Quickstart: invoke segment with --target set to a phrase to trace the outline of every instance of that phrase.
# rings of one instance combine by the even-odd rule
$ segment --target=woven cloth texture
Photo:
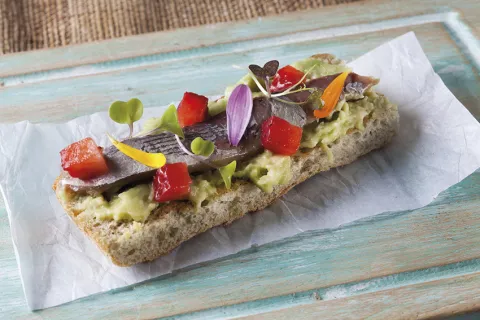
[[[62,46],[150,32],[223,22],[249,19],[257,17],[315,8],[347,2],[352,2],[356,0],[194,0],[56,0],[0,0],[0,53],[9,53]]]

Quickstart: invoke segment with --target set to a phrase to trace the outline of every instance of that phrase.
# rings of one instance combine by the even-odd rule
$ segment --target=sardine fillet
[[[330,148],[334,156],[334,161],[330,162],[325,152],[319,147],[312,149],[307,153],[297,153],[292,160],[292,169],[293,177],[288,185],[276,186],[271,194],[267,194],[256,187],[253,183],[237,179],[233,184],[231,190],[219,190],[219,195],[205,206],[194,212],[192,205],[186,202],[173,202],[158,209],[150,215],[140,230],[133,233],[127,240],[123,235],[125,228],[130,229],[132,222],[123,222],[109,221],[99,222],[92,219],[81,219],[82,215],[76,216],[71,209],[76,203],[65,203],[58,197],[63,206],[78,226],[93,239],[101,250],[118,266],[129,266],[139,263],[153,260],[168,253],[187,240],[216,226],[228,224],[250,212],[254,212],[265,208],[292,188],[298,184],[320,172],[348,164],[375,149],[383,147],[391,140],[397,130],[399,118],[398,109],[391,105],[381,109],[376,109],[375,119],[367,122],[363,131],[356,131],[341,138]]]

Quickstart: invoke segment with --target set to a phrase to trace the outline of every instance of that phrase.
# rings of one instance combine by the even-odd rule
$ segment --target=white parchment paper
[[[33,124],[26,122],[0,126],[0,184],[7,208],[15,250],[27,301],[30,308],[39,309],[53,306],[96,293],[140,282],[192,264],[232,254],[255,244],[259,245],[293,235],[306,230],[336,227],[354,220],[388,211],[414,209],[428,204],[442,191],[466,177],[480,166],[480,125],[446,87],[432,68],[413,33],[408,33],[381,46],[350,63],[356,73],[375,76],[381,79],[378,89],[399,106],[401,120],[399,133],[388,147],[372,153],[349,165],[317,176],[298,186],[263,212],[242,218],[228,227],[215,228],[185,243],[172,253],[151,263],[125,268],[115,267],[72,222],[57,201],[51,186],[60,169],[59,151],[67,145],[87,136],[93,136],[101,145],[108,145],[105,132],[109,131],[120,137],[126,128],[114,124],[105,112],[79,118],[64,124]],[[161,115],[164,108],[147,109],[144,118]]]

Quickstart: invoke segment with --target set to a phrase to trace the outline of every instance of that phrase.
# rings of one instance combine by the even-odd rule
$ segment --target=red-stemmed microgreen
[[[278,70],[279,64],[278,60],[272,60],[265,63],[263,67],[253,64],[249,65],[249,70],[257,79],[261,79],[265,82],[265,86],[266,96],[270,97],[271,94],[270,89],[270,81],[272,77],[274,77]],[[256,81],[256,82],[263,94],[262,86]]]
[[[278,60],[272,60],[264,64],[263,70],[264,70],[266,76],[271,78],[275,76],[277,72],[279,67],[279,63]]]
[[[272,97],[272,99],[273,99],[280,102],[287,104],[294,105],[301,105],[306,104],[304,103],[308,102],[308,100],[301,102],[294,102],[289,100],[285,100],[277,97]]]
[[[291,104],[300,105],[309,102],[307,101],[297,103],[279,98],[289,94],[305,91],[313,92],[314,90],[311,88],[296,88],[302,84],[308,75],[316,66],[316,65],[311,66],[305,73],[301,79],[295,84],[288,89],[282,92],[274,94],[271,94],[270,89],[270,79],[275,75],[278,70],[278,60],[273,60],[266,63],[263,68],[257,65],[251,64],[247,69],[249,74],[255,83],[258,88],[265,97],[274,99],[284,103]],[[265,87],[260,83],[259,79],[262,79],[265,83]],[[236,65],[232,67],[239,69],[244,69]]]
[[[270,95],[265,89],[262,85],[257,78],[249,68],[248,71],[251,77],[257,86],[260,91],[267,97],[270,97]]]
[[[303,83],[307,76],[313,69],[316,65],[313,65],[308,69],[300,80],[295,84],[286,90],[282,92],[270,95],[272,96],[270,97],[280,97],[288,94],[298,92],[311,90],[308,88],[301,88],[296,90],[292,90],[301,84]]]

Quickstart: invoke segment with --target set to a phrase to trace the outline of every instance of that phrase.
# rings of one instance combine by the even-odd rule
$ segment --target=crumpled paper
[[[87,136],[94,137],[101,145],[107,145],[106,130],[118,136],[125,134],[125,128],[111,122],[105,112],[79,118],[63,124],[32,124],[28,122],[0,126],[0,185],[8,213],[15,250],[28,306],[32,309],[46,308],[97,293],[147,280],[193,264],[229,255],[244,249],[294,235],[307,230],[337,227],[351,221],[389,211],[414,209],[428,204],[442,191],[465,178],[480,166],[480,125],[446,87],[432,68],[413,33],[408,33],[381,46],[350,63],[356,73],[378,77],[381,81],[377,88],[400,107],[400,129],[390,146],[372,153],[347,166],[318,175],[301,184],[261,213],[246,216],[227,227],[217,227],[183,244],[169,255],[150,263],[127,268],[115,267],[74,224],[58,203],[51,186],[60,169],[59,151],[69,144]],[[147,109],[144,118],[161,115],[164,108]]]

